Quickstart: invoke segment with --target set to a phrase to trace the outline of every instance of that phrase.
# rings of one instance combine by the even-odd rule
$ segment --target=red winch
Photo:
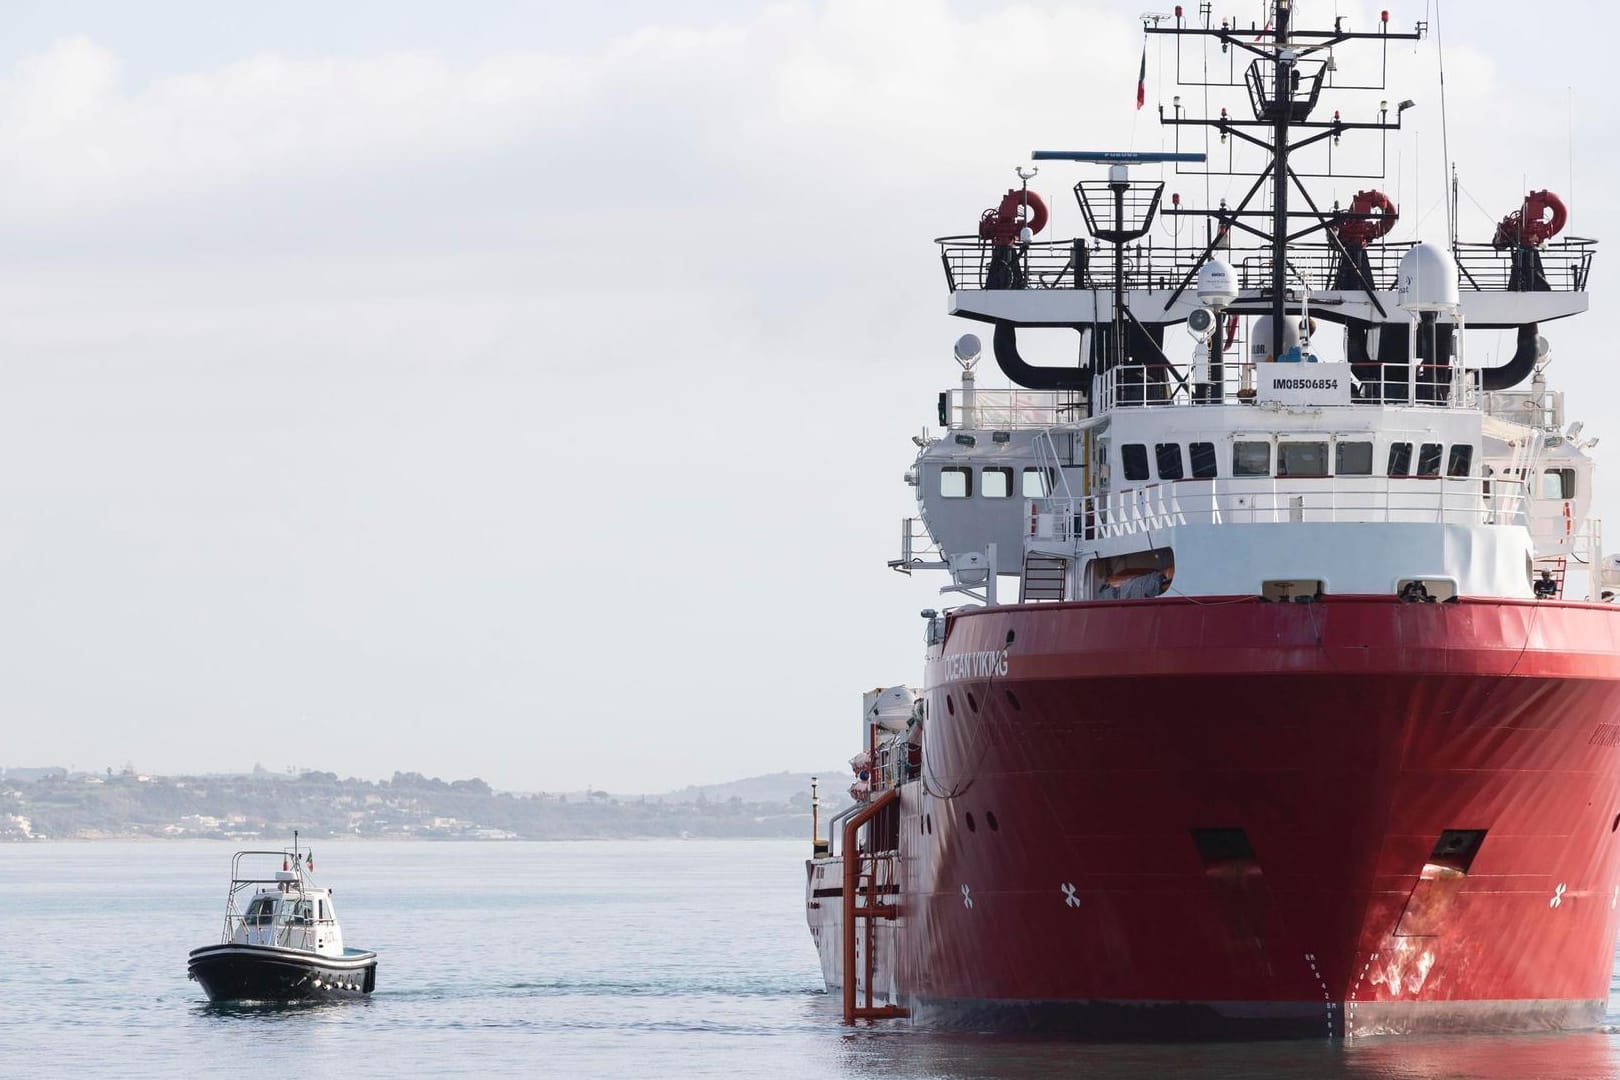
[[[1014,188],[1008,190],[997,208],[984,210],[979,223],[979,236],[998,245],[1011,245],[1017,241],[1023,228],[1028,227],[1031,233],[1039,233],[1048,221],[1048,210],[1040,196],[1031,190]]]
[[[1546,190],[1528,192],[1520,209],[1505,216],[1498,224],[1492,243],[1495,248],[1502,249],[1515,246],[1536,247],[1560,232],[1567,222],[1568,212],[1562,200],[1555,194]]]

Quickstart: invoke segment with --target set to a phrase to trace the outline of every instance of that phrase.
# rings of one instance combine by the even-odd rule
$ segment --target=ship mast
[[[1270,285],[1272,293],[1272,356],[1280,357],[1283,351],[1285,312],[1284,269],[1287,259],[1288,186],[1285,179],[1288,175],[1288,134],[1290,109],[1276,106],[1273,134],[1273,161],[1272,272]],[[1292,0],[1277,0],[1274,18],[1276,59],[1275,63],[1273,101],[1276,105],[1291,101],[1299,78],[1295,56],[1288,46]]]
[[[1179,5],[1171,25],[1145,25],[1144,32],[1177,37],[1177,82],[1182,85],[1247,87],[1254,120],[1240,119],[1222,110],[1219,117],[1184,116],[1178,101],[1169,115],[1160,106],[1160,122],[1171,127],[1215,127],[1224,144],[1229,138],[1263,151],[1267,160],[1258,173],[1241,171],[1231,159],[1224,170],[1209,169],[1216,174],[1255,177],[1254,183],[1234,208],[1196,209],[1175,206],[1163,212],[1171,216],[1199,216],[1215,219],[1208,245],[1164,307],[1167,312],[1192,283],[1200,266],[1209,259],[1231,229],[1240,229],[1270,244],[1270,266],[1264,280],[1271,323],[1271,356],[1281,356],[1288,300],[1289,244],[1320,230],[1381,316],[1385,313],[1382,303],[1336,232],[1341,224],[1374,218],[1374,214],[1318,208],[1291,162],[1292,154],[1330,139],[1328,172],[1303,174],[1333,177],[1383,175],[1334,170],[1331,149],[1347,132],[1376,131],[1383,137],[1401,127],[1402,114],[1413,102],[1402,101],[1391,121],[1387,102],[1380,102],[1376,121],[1345,120],[1336,109],[1330,121],[1310,119],[1322,90],[1384,90],[1389,41],[1420,40],[1428,27],[1420,21],[1412,33],[1390,32],[1387,12],[1382,13],[1377,31],[1355,32],[1346,28],[1343,17],[1336,17],[1331,30],[1298,30],[1294,24],[1294,0],[1274,0],[1270,26],[1240,31],[1232,18],[1215,24],[1208,1],[1199,5],[1200,24],[1188,24]],[[1332,50],[1337,45],[1368,40],[1380,42],[1385,54],[1377,82],[1346,85],[1328,77],[1336,71]],[[1181,37],[1215,38],[1224,54],[1234,58],[1228,77],[1196,79],[1182,72]],[[1251,207],[1269,179],[1272,193],[1271,209]],[[1245,52],[1254,56],[1243,75],[1237,73],[1235,56]],[[1305,209],[1290,209],[1290,186],[1297,190]],[[1305,219],[1302,229],[1290,230],[1297,219]]]

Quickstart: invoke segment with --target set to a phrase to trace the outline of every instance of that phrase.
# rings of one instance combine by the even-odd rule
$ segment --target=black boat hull
[[[223,944],[192,950],[188,963],[188,975],[200,983],[212,1002],[323,1000],[365,997],[375,987],[376,953],[348,948],[342,957],[325,956],[305,951],[263,945]]]

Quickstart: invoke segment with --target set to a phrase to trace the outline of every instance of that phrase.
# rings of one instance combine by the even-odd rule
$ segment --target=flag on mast
[[[1146,39],[1145,36],[1139,71],[1139,78],[1136,96],[1136,106],[1139,110],[1144,106],[1145,100],[1146,51]]]

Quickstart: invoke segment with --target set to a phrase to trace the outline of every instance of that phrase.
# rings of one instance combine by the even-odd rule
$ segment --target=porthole
[[[992,811],[985,811],[985,817],[986,823],[991,831],[999,831],[999,825],[996,817]]]
[[[1611,832],[1615,832],[1616,830],[1620,830],[1620,813],[1617,813],[1611,825]]]
[[[965,696],[971,710],[976,713],[978,710],[978,704],[976,699],[971,691],[967,691]]]
[[[1021,711],[1021,703],[1015,694],[1010,690],[1006,690],[1005,695],[1010,706],[1015,711]]]
[[[925,833],[926,832],[931,835],[932,831],[931,822],[931,815],[925,813],[924,820]]]
[[[951,697],[947,695],[945,700],[948,714],[954,716],[955,711],[954,707],[954,703]]]
[[[976,827],[975,820],[971,812],[967,812],[965,815],[965,823],[969,832],[976,832]]]

